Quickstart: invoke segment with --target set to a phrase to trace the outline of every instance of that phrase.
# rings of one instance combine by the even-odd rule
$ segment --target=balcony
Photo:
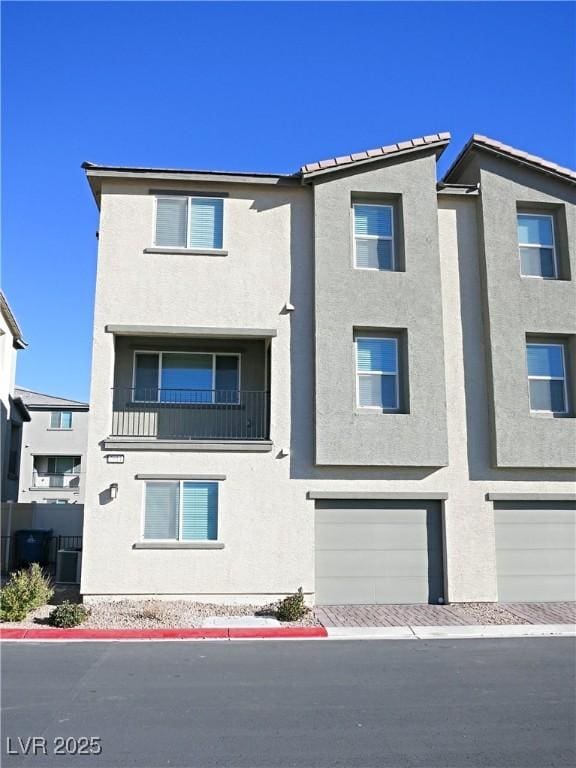
[[[113,413],[111,438],[131,439],[187,441],[269,441],[269,392],[260,391],[200,389],[179,389],[115,387],[113,391]]]

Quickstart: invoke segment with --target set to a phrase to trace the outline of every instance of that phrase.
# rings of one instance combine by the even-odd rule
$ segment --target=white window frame
[[[70,410],[55,410],[50,412],[50,426],[47,428],[53,431],[69,431],[73,429],[73,412]],[[62,415],[65,413],[70,413],[70,427],[65,427],[61,426],[62,422]],[[52,427],[52,414],[57,413],[59,414],[59,422],[60,426],[56,427]]]
[[[221,485],[219,481],[215,480],[195,480],[192,478],[183,478],[176,480],[149,480],[144,482],[144,492],[142,496],[141,530],[139,539],[143,542],[157,543],[162,542],[174,542],[178,543],[185,542],[203,542],[220,543],[220,506]],[[183,483],[214,483],[217,487],[217,507],[216,511],[217,519],[217,533],[218,535],[216,539],[184,539],[180,537],[182,529],[183,509]],[[146,496],[148,483],[152,483],[168,485],[179,485],[178,532],[178,538],[159,539],[145,538],[146,506]]]
[[[555,229],[555,218],[554,214],[548,213],[534,213],[517,210],[516,220],[517,232],[518,234],[518,217],[525,216],[540,218],[548,218],[551,220],[552,240],[552,245],[521,243],[517,233],[518,245],[518,251],[520,266],[520,275],[525,278],[529,278],[543,280],[558,280],[558,268]],[[528,275],[523,273],[521,250],[523,248],[543,249],[542,248],[552,249],[554,274],[550,277],[539,275]]]
[[[530,411],[532,413],[537,413],[557,415],[564,415],[569,413],[566,360],[565,351],[565,345],[561,343],[555,342],[548,343],[544,342],[538,342],[526,341],[526,359],[528,386],[528,392]],[[564,376],[542,376],[529,374],[528,369],[527,355],[528,347],[534,346],[547,347],[559,347],[561,351]],[[530,380],[559,381],[563,381],[564,403],[564,411],[557,411],[538,409],[532,409],[530,389]]]
[[[353,246],[353,262],[354,268],[359,270],[383,272],[396,271],[395,235],[394,222],[394,205],[383,203],[366,203],[357,201],[352,204],[352,224]],[[357,206],[367,207],[388,208],[391,212],[391,236],[369,235],[356,235],[355,227],[356,211]],[[357,237],[361,239],[383,240],[391,241],[391,267],[388,269],[381,269],[377,267],[363,267],[358,265],[357,260]]]
[[[200,404],[205,405],[238,405],[240,401],[241,383],[241,365],[242,353],[198,351],[190,350],[185,351],[177,350],[166,350],[162,351],[154,350],[134,350],[133,356],[132,389],[132,401],[138,403],[165,402],[160,400],[163,354],[200,355],[205,355],[212,356],[212,385],[211,390],[205,390],[211,392],[211,400]],[[221,403],[215,400],[216,356],[221,356],[234,357],[238,358],[238,382],[237,399],[228,403]],[[158,396],[157,400],[136,400],[135,396],[136,392],[136,356],[139,354],[154,354],[159,356],[157,384]],[[196,404],[192,402],[184,404],[191,405]]]
[[[382,412],[398,412],[400,409],[400,376],[398,338],[394,336],[373,336],[364,335],[355,337],[354,342],[356,378],[356,401],[358,409]],[[371,341],[376,340],[389,341],[393,341],[395,350],[396,373],[392,373],[383,371],[360,371],[358,367],[358,349],[357,342],[363,340],[367,340]],[[396,405],[392,408],[381,406],[368,406],[360,404],[360,375],[390,376],[394,376],[396,380],[395,387]]]
[[[68,504],[70,504],[69,499],[59,498],[44,498],[42,503],[53,504],[61,505]]]
[[[153,227],[152,241],[155,248],[160,248],[179,249],[183,251],[189,250],[214,251],[219,252],[224,248],[225,222],[225,218],[224,197],[205,195],[183,195],[157,194],[155,197]],[[205,247],[199,248],[190,244],[191,230],[191,213],[192,207],[189,201],[198,199],[222,201],[222,242],[220,248],[215,248]],[[178,200],[186,199],[186,245],[182,246],[169,246],[156,243],[158,202],[159,199]]]

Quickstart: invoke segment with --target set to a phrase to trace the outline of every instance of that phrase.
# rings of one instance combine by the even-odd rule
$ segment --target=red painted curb
[[[319,638],[328,636],[327,630],[323,627],[268,627],[266,628],[230,628],[228,631],[230,639],[239,638]]]
[[[11,628],[0,629],[0,639],[15,640],[134,640],[174,639],[241,639],[324,638],[329,635],[324,627],[287,627],[269,628],[196,628],[184,629],[150,629],[146,630],[130,629],[30,629]]]

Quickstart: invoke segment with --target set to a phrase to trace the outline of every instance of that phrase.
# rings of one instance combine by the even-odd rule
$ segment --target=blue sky
[[[306,162],[448,129],[454,138],[441,163],[441,172],[473,131],[487,135],[568,166],[575,167],[575,6],[570,3],[326,3],[216,3],[92,2],[61,3],[2,2],[2,192],[2,283],[30,347],[19,355],[18,384],[78,399],[88,399],[96,252],[97,211],[80,167],[82,160],[113,164],[288,172]]]

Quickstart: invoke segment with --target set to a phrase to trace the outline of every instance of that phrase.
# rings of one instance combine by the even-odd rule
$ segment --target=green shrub
[[[50,600],[53,594],[53,589],[49,579],[38,564],[34,563],[27,568],[12,573],[9,580],[0,593],[0,618],[4,621],[20,621],[26,618],[28,612],[45,604]]]
[[[70,628],[78,626],[88,619],[90,612],[84,605],[72,603],[65,601],[63,603],[52,610],[48,618],[48,623],[54,627],[65,628]]]
[[[278,620],[283,621],[297,621],[304,617],[309,611],[310,609],[305,605],[302,587],[299,587],[298,591],[294,594],[286,597],[279,604],[276,613]]]

